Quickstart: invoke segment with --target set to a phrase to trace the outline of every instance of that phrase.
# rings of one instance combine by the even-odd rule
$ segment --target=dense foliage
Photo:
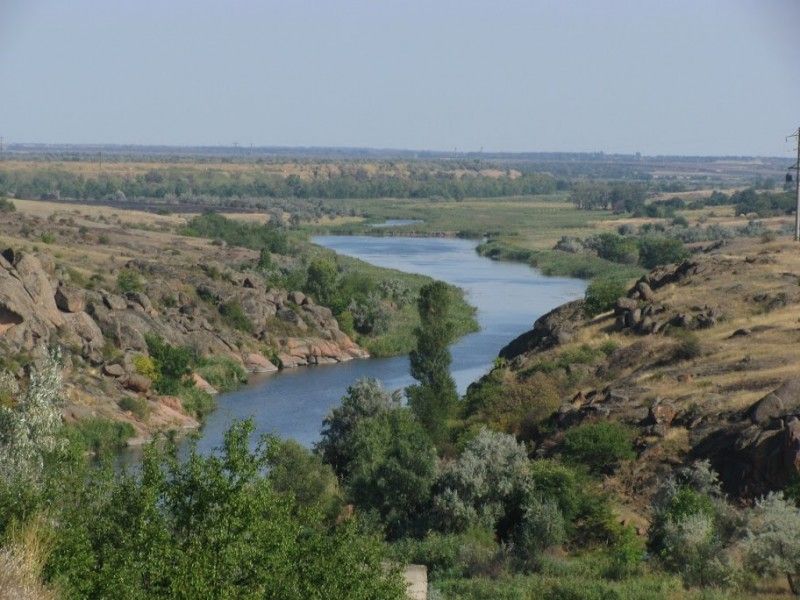
[[[234,198],[437,198],[491,197],[551,193],[556,190],[556,180],[548,174],[532,173],[512,177],[506,174],[496,177],[473,174],[461,176],[456,172],[425,170],[407,175],[370,174],[364,169],[321,177],[302,178],[296,174],[282,175],[253,169],[239,173],[234,177],[222,169],[184,170],[178,167],[154,168],[144,173],[132,176],[122,176],[104,173],[88,176],[65,169],[49,167],[23,171],[0,170],[0,194],[11,194],[23,198],[37,198],[58,195],[65,198],[86,199],[111,199],[122,202],[129,198],[146,198],[150,199],[208,197],[227,199]]]
[[[289,250],[287,234],[281,224],[276,224],[271,221],[262,225],[254,223],[244,222],[228,219],[216,213],[205,213],[190,220],[181,232],[185,235],[221,240],[232,246],[239,246],[259,250],[265,249],[270,252],[280,254],[287,254]]]
[[[453,338],[453,326],[449,319],[450,291],[443,282],[435,282],[422,288],[418,302],[418,309],[420,316],[420,325],[416,331],[417,347],[410,355],[411,374],[419,383],[409,387],[406,391],[412,409],[428,432],[435,443],[440,444],[446,441],[448,421],[454,414],[458,397],[454,381],[449,372],[451,360],[449,345]]]

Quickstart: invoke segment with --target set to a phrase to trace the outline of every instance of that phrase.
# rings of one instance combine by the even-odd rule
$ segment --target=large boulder
[[[793,414],[800,413],[800,378],[793,378],[786,381],[777,388],[759,400],[746,410],[744,415],[755,424],[765,424],[774,419],[787,416]]]
[[[62,283],[57,288],[54,297],[57,306],[61,311],[69,313],[78,313],[84,311],[85,307],[85,298],[84,294],[81,290],[70,287]]]
[[[575,300],[559,307],[537,319],[534,324],[533,329],[519,336],[503,348],[499,353],[500,357],[510,360],[522,354],[535,350],[545,350],[573,339],[575,329],[583,320],[583,300]]]
[[[719,474],[727,492],[740,496],[757,497],[772,491],[782,489],[800,475],[800,377],[789,380],[753,404],[736,419],[713,431],[697,443],[691,452],[694,458],[708,459]]]
[[[13,351],[28,350],[43,342],[47,344],[54,329],[64,324],[63,317],[55,302],[53,288],[45,271],[34,255],[15,252],[9,249],[3,252],[0,262],[0,335]]]
[[[277,371],[278,367],[276,366],[261,354],[255,353],[249,353],[244,358],[244,366],[249,372],[256,373],[264,373]]]

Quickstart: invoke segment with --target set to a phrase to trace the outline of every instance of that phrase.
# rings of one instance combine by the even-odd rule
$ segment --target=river
[[[501,348],[518,335],[529,329],[538,316],[567,301],[582,296],[586,283],[573,279],[547,277],[525,265],[492,261],[475,253],[476,242],[462,239],[352,236],[322,236],[314,238],[313,242],[342,254],[357,258],[378,266],[423,274],[458,286],[465,291],[468,301],[478,309],[477,316],[481,330],[460,339],[452,345],[452,372],[461,393],[474,381],[487,372]],[[254,417],[258,433],[274,433],[309,446],[318,439],[322,420],[333,406],[337,405],[349,385],[359,378],[372,377],[380,379],[390,391],[411,384],[408,357],[402,357],[356,360],[340,364],[296,368],[265,376],[252,378],[247,386],[218,398],[218,409],[209,415],[198,444],[201,451],[206,452],[219,446],[224,432],[233,420]]]

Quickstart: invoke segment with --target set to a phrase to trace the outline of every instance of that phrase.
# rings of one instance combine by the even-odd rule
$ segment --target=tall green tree
[[[454,380],[450,374],[451,355],[448,347],[453,338],[454,328],[449,316],[451,297],[448,287],[443,282],[434,282],[423,287],[420,291],[418,306],[421,324],[415,331],[418,346],[410,353],[411,375],[420,383],[409,387],[406,390],[411,408],[434,442],[439,446],[446,441],[448,420],[454,414],[458,397]]]

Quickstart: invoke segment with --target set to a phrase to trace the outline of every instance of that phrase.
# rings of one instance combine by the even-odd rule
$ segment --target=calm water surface
[[[358,258],[378,266],[423,274],[458,286],[465,290],[469,302],[478,309],[477,317],[482,330],[459,339],[451,348],[453,356],[452,371],[460,392],[486,372],[502,347],[519,334],[529,329],[537,317],[558,305],[582,295],[585,284],[580,280],[546,277],[524,265],[492,261],[476,254],[474,241],[439,238],[380,238],[364,236],[325,236],[315,238],[313,242],[342,254]],[[253,379],[245,388],[218,397],[218,408],[208,419],[198,446],[204,452],[219,446],[223,433],[233,420],[254,417],[258,433],[275,433],[310,446],[318,437],[322,420],[333,406],[337,405],[349,385],[361,377],[376,377],[390,390],[405,387],[413,381],[408,374],[408,357],[359,360],[341,364],[297,368]]]

